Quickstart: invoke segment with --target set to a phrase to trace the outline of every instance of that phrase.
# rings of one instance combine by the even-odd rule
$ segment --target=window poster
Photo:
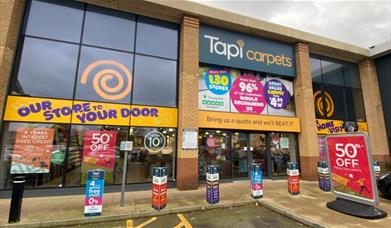
[[[202,110],[240,113],[253,114],[291,116],[295,116],[293,93],[293,82],[283,79],[269,76],[265,77],[258,73],[220,67],[203,66],[199,68],[199,76],[198,80],[199,90],[199,109]]]
[[[13,150],[11,167],[10,172],[12,174],[19,174],[42,173],[49,173],[50,168],[54,134],[54,129],[50,128],[41,128],[21,127],[16,128],[15,142]]]
[[[83,185],[86,180],[86,175],[89,170],[105,170],[105,179],[107,183],[113,183],[113,174],[115,163],[115,152],[117,132],[115,131],[102,131],[90,130],[84,132],[83,160],[82,165],[82,176],[81,181]]]

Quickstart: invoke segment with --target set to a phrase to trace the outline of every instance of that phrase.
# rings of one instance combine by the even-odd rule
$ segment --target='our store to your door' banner
[[[293,82],[275,77],[263,77],[259,74],[242,72],[238,70],[213,67],[200,67],[199,86],[199,110],[216,111],[231,112],[251,114],[281,115],[286,116],[295,116],[292,98],[293,94]]]

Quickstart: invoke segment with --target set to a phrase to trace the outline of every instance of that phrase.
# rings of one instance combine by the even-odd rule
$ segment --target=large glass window
[[[26,26],[25,34],[35,36],[60,40],[74,42],[80,42],[83,16],[83,4],[73,1],[58,0],[56,1],[39,1],[33,0],[31,3]]]
[[[312,76],[316,117],[320,119],[328,119],[352,121],[365,121],[365,114],[362,95],[361,86],[357,64],[342,61],[320,56],[310,55],[311,63]]]
[[[12,175],[27,172],[31,174],[26,174],[26,188],[37,187],[61,187],[63,183],[63,177],[68,134],[69,125],[49,124],[25,123],[6,123],[4,128],[0,168],[0,189],[9,189],[12,185]]]
[[[229,141],[230,134],[228,131],[214,130],[200,130],[199,137],[199,177],[201,180],[205,180],[206,174],[206,165],[219,165],[220,178],[231,178],[232,174],[231,163],[231,159]]]
[[[296,137],[294,133],[269,133],[270,139],[271,163],[271,176],[282,176],[286,175],[287,163],[290,162],[298,162],[298,157]]]
[[[73,125],[71,131],[70,142],[68,151],[68,155],[66,179],[66,186],[77,186],[83,184],[85,184],[87,171],[93,169],[101,169],[105,171],[105,184],[121,183],[123,164],[123,156],[119,149],[120,142],[126,140],[128,135],[128,127],[99,126],[77,125]]]
[[[177,72],[176,61],[162,59],[151,57],[136,55],[135,64],[135,68],[133,92],[133,104],[152,105],[174,107],[176,106],[176,99],[177,89],[176,91]]]
[[[81,100],[102,101],[124,103],[130,103],[132,78],[133,60],[133,55],[127,53],[98,48],[88,47],[82,46],[79,65],[79,73],[77,81],[76,95],[75,98]]]
[[[26,37],[24,42],[18,71],[13,83],[12,90],[12,94],[31,96],[72,99],[76,70],[78,50],[78,46],[76,45]]]
[[[88,5],[87,8],[84,28],[83,43],[97,46],[128,51],[133,51],[134,49],[135,19],[134,15],[117,11],[107,9],[90,5]]]
[[[146,17],[86,4],[70,1],[58,1],[32,0],[27,9],[25,27],[18,50],[19,54],[16,62],[11,90],[14,95],[68,99],[73,99],[131,104],[133,95],[134,104],[176,107],[177,91],[178,25]],[[138,53],[135,60],[134,53]]]
[[[132,127],[130,130],[130,134],[133,139],[133,149],[129,155],[128,160],[127,183],[145,182],[149,182],[152,180],[153,170],[154,167],[167,167],[167,175],[169,180],[172,180],[174,176],[174,160],[176,152],[176,129],[172,128],[152,128]]]
[[[156,56],[174,59],[177,59],[178,53],[178,26],[174,24],[166,22],[159,21],[154,19],[143,17],[138,18],[136,45],[136,52],[139,53]]]

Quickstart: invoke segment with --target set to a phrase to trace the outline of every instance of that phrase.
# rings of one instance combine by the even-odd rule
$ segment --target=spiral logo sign
[[[334,113],[334,103],[332,98],[328,92],[324,91],[324,95],[326,104],[326,115],[327,117],[331,117]],[[314,97],[315,107],[319,113],[323,116],[324,114],[324,109],[322,100],[321,91],[319,90],[314,93]]]
[[[128,95],[131,90],[132,82],[132,75],[128,69],[122,64],[113,60],[97,60],[88,65],[85,69],[81,77],[81,84],[85,85],[87,83],[89,75],[93,74],[92,84],[95,91],[98,95],[105,99],[110,100],[118,100],[123,98]],[[116,79],[116,84],[113,86],[108,84],[108,82],[113,80]],[[125,78],[127,82],[125,86]]]

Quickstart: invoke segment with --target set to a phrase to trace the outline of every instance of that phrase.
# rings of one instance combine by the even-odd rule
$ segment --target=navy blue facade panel
[[[383,109],[385,121],[385,125],[387,133],[388,142],[390,150],[390,155],[391,153],[391,54],[387,55],[375,60],[377,74],[379,85]]]
[[[202,25],[200,29],[200,46],[199,50],[200,62],[224,66],[270,73],[291,77],[296,77],[295,60],[295,54],[293,45],[265,39],[228,31],[204,25]]]

